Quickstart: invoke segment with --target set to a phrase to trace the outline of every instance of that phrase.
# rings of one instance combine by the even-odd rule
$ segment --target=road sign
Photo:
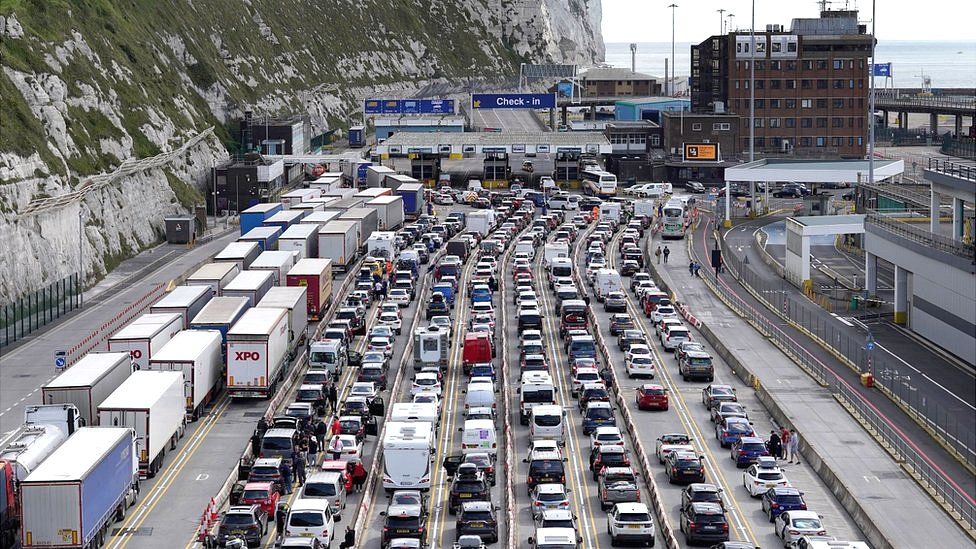
[[[420,112],[426,114],[453,114],[455,111],[455,101],[452,99],[426,99],[420,101]]]
[[[365,114],[453,114],[455,110],[455,101],[451,99],[366,99],[363,108]]]
[[[555,108],[556,104],[556,99],[555,94],[548,93],[542,94],[472,94],[472,109],[532,109]]]
[[[876,344],[872,333],[868,332],[866,336],[866,341],[865,346],[866,350],[871,351],[875,349]]]
[[[876,63],[871,65],[873,72],[873,76],[888,77],[892,77],[892,63],[888,63]]]
[[[719,161],[719,145],[716,143],[685,143],[683,148],[685,161]]]
[[[65,368],[66,364],[66,360],[67,352],[63,350],[58,350],[54,352],[55,360],[55,367],[57,370],[61,370]]]

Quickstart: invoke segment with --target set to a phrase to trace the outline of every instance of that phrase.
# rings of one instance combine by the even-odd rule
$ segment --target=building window
[[[819,128],[826,128],[828,125],[828,121],[827,117],[817,117],[816,122],[816,127]]]
[[[854,109],[854,98],[849,98],[848,101],[848,108]]]
[[[783,141],[781,137],[773,137],[771,138],[770,139],[770,146],[776,148],[780,148],[782,145],[782,141]]]
[[[795,109],[796,107],[796,100],[794,99],[786,99],[786,103],[785,104],[787,109]]]
[[[772,128],[779,128],[780,126],[780,119],[778,118],[770,118],[769,121],[769,127]]]
[[[764,89],[765,81],[761,79],[755,81],[756,87],[756,89]]]
[[[730,123],[713,123],[713,131],[729,131],[730,129]]]
[[[701,131],[702,127],[702,124],[700,123],[693,123],[692,126],[692,131]]]
[[[756,53],[766,53],[766,46],[765,37],[761,36],[762,37],[757,37],[756,48]]]
[[[745,89],[749,89],[750,85],[750,81],[747,79],[745,80],[743,80],[743,88]]]
[[[841,79],[835,79],[833,82],[833,88],[836,89],[843,89],[843,80]]]
[[[801,127],[804,128],[811,128],[812,126],[812,118],[806,117],[802,118],[801,119]]]
[[[843,64],[844,64],[843,60],[838,59],[833,61],[833,68],[834,70],[838,70],[843,69]]]
[[[827,68],[827,61],[825,60],[819,60],[816,62],[816,66],[817,70],[826,70]]]
[[[863,59],[859,59],[858,68],[860,69],[864,69],[865,67],[865,60]]]
[[[850,128],[854,128],[855,124],[855,117],[848,117],[848,127]]]
[[[805,147],[810,147],[812,143],[811,138],[809,137],[801,137],[800,140],[800,146]]]
[[[781,100],[779,99],[771,99],[770,102],[770,108],[774,109],[778,109],[781,108]]]
[[[787,52],[792,53],[796,53],[797,51],[797,43],[793,41],[789,41],[791,42],[787,42]]]
[[[743,65],[744,70],[748,71],[750,68],[750,61],[746,61],[743,63],[744,67]]]
[[[764,70],[765,70],[765,62],[763,61],[755,61],[755,70],[759,71]],[[757,53],[761,53],[762,49],[758,47],[760,43],[757,43]]]
[[[854,60],[852,59],[853,60],[849,60],[849,69],[853,70],[854,68]]]
[[[755,118],[754,123],[754,127],[759,128],[765,127],[764,126],[764,119],[762,118]]]
[[[824,137],[817,137],[816,140],[816,146],[819,147],[824,147],[826,144],[826,138]]]
[[[854,79],[850,79],[849,82],[849,87],[850,89],[854,89]]]
[[[803,69],[806,70],[813,70],[813,61],[809,60],[807,60],[803,62]]]
[[[801,107],[804,108],[811,108],[812,106],[812,99],[801,99]]]
[[[860,146],[863,144],[863,138],[861,137],[857,137],[857,145]]]
[[[863,98],[859,98],[857,102],[858,102],[858,107],[860,108],[864,108],[864,100]]]
[[[740,89],[740,81],[736,79],[734,85],[735,89]]]
[[[812,89],[813,85],[813,81],[809,79],[804,79],[802,80],[801,81],[801,89]]]
[[[796,80],[792,79],[790,79],[785,81],[786,83],[786,88],[789,89],[796,89]]]
[[[827,89],[828,85],[828,81],[825,79],[818,79],[817,82],[817,89]]]
[[[849,147],[853,147],[854,143],[854,138],[852,137],[848,137],[848,145]]]
[[[771,44],[771,53],[781,53],[782,49],[782,43],[778,41],[773,41]]]
[[[844,104],[844,100],[835,98],[832,103],[833,104],[833,108],[843,108]]]
[[[756,99],[755,102],[755,108],[758,109],[764,109],[765,107],[764,100],[762,99]]]
[[[737,61],[735,63],[735,68],[737,71],[740,70],[740,63],[741,62]]]
[[[756,140],[756,146],[757,148],[761,148],[765,146],[765,138],[763,137],[757,137]]]
[[[833,117],[831,123],[833,128],[840,128],[844,127],[844,119],[841,117]]]
[[[778,79],[773,79],[771,80],[770,81],[770,89],[780,89],[781,87],[781,81]]]
[[[859,89],[863,89],[864,87],[864,80],[862,79],[858,79],[858,87]]]
[[[862,118],[857,118],[857,124],[858,128],[863,128],[864,124],[864,119]]]
[[[841,137],[832,137],[831,140],[831,145],[835,147],[839,147],[843,146],[843,138]]]
[[[795,71],[797,67],[797,63],[794,61],[787,61],[786,64],[786,70],[789,71]]]
[[[781,70],[781,62],[777,60],[774,60],[770,62],[770,66],[771,70],[775,70],[777,71]],[[772,45],[776,46],[781,45],[777,42]],[[774,47],[774,51],[778,49]]]
[[[787,128],[795,128],[796,120],[795,118],[785,118],[784,120],[786,129]]]
[[[651,137],[651,146],[654,147],[659,147],[660,145],[660,136],[656,134],[652,134]]]
[[[816,107],[819,109],[826,109],[827,107],[827,99],[825,98],[818,98],[816,101]]]

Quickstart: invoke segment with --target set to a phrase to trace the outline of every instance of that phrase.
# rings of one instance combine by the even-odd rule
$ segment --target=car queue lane
[[[133,541],[139,548],[173,548],[173,539],[194,539],[203,513],[213,495],[217,493],[232,468],[236,468],[238,459],[254,430],[257,420],[267,408],[267,401],[258,399],[238,401],[230,400],[224,392],[198,421],[188,424],[186,432],[176,449],[165,460],[163,469],[153,478],[141,481],[141,492],[137,504],[129,509],[125,520],[112,528],[105,546],[111,549],[123,549]],[[333,286],[335,293],[342,285],[343,279],[340,275]],[[226,452],[226,448],[240,448],[240,451]],[[315,324],[310,322],[310,331],[314,331]],[[302,367],[296,360],[292,367]],[[159,505],[165,499],[165,505]]]
[[[608,346],[625,401],[634,417],[639,417],[641,425],[650,425],[651,429],[638,429],[646,448],[654,448],[657,435],[669,432],[686,432],[696,438],[693,442],[706,456],[706,480],[723,488],[731,521],[732,539],[746,539],[763,547],[773,547],[783,543],[773,534],[772,526],[763,512],[759,498],[751,498],[743,485],[743,469],[738,469],[716,440],[710,414],[701,403],[701,390],[708,384],[704,382],[684,382],[677,374],[677,364],[672,354],[659,347],[659,342],[649,344],[657,362],[657,374],[653,381],[669,389],[671,410],[663,412],[638,411],[634,396],[637,387],[646,381],[629,379],[623,366],[623,355],[605,327],[610,316],[597,306],[593,311],[601,324],[601,329]],[[860,530],[818,477],[806,467],[790,465],[779,463],[791,485],[803,491],[808,508],[822,514],[829,534],[840,539],[863,539]],[[710,347],[706,346],[714,361],[716,384],[728,384],[735,388],[739,402],[746,406],[757,435],[767,439],[772,428],[778,429],[751,389],[740,381]],[[671,511],[671,519],[677,531],[682,487],[670,484],[663,469],[656,477],[663,502]],[[628,311],[649,338],[656,337],[649,321],[639,308],[633,293],[625,287],[628,303]],[[619,237],[613,240],[608,251],[611,266],[619,263],[616,244]],[[682,426],[675,422],[672,413],[678,413]]]

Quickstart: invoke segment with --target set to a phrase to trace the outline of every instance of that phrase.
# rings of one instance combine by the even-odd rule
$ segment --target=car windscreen
[[[313,351],[310,356],[310,362],[321,363],[334,363],[336,360],[336,354],[332,352],[318,351]],[[323,375],[322,382],[325,378]]]
[[[608,419],[613,417],[613,412],[608,408],[592,408],[586,411],[586,417],[590,419]]]
[[[746,423],[733,422],[728,424],[727,430],[732,433],[746,433],[751,432],[751,427]]]
[[[782,505],[798,505],[803,502],[802,498],[798,495],[788,494],[790,495],[778,495],[775,499]]]
[[[477,480],[470,481],[468,480],[458,480],[454,486],[454,491],[459,493],[464,492],[479,492],[484,491],[485,487],[483,481]]]
[[[490,521],[494,518],[490,511],[464,511],[462,518],[463,520],[474,521]]]
[[[279,437],[265,436],[262,440],[262,447],[264,450],[275,451],[283,451],[292,449],[292,439],[289,437]]]
[[[699,514],[695,516],[695,522],[710,524],[721,524],[726,522],[724,515],[714,514]]]
[[[538,501],[549,502],[555,502],[564,501],[566,498],[565,494],[558,492],[546,492],[538,494],[536,498]]]
[[[744,443],[740,449],[744,452],[762,452],[766,450],[764,444],[760,443]]]
[[[762,480],[766,480],[773,481],[782,479],[782,474],[777,472],[760,472],[757,476],[758,479]]]
[[[562,474],[564,469],[563,463],[559,460],[541,459],[531,461],[529,469],[530,475],[551,474],[551,473]]]
[[[263,500],[268,498],[268,491],[264,489],[260,489],[256,490],[245,490],[243,493],[242,498],[249,501],[258,500]]]
[[[621,522],[650,522],[651,520],[650,516],[646,513],[621,513],[617,516],[617,520]]]
[[[711,365],[712,361],[710,357],[688,357],[688,363],[691,365],[700,366],[704,366]]]
[[[301,389],[297,392],[297,396],[296,400],[301,401],[314,401],[322,398],[322,392],[319,390]]]
[[[249,525],[254,523],[254,519],[251,515],[243,513],[229,513],[224,516],[223,524],[228,525],[240,526],[241,525]]]
[[[548,403],[554,401],[554,394],[552,389],[530,389],[522,391],[522,401],[528,403]]]

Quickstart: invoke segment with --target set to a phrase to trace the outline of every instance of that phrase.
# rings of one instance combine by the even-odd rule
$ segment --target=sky
[[[732,28],[750,28],[751,2],[744,0],[602,0],[602,29],[605,42],[669,42],[671,38],[671,10],[667,7],[673,3],[679,5],[675,10],[675,41],[680,42],[700,42],[709,36],[720,32],[720,15],[716,10],[724,8],[726,17],[733,12]],[[976,41],[976,31],[973,26],[976,15],[976,3],[971,0],[877,0],[876,7],[877,14],[876,33],[879,40],[955,40]],[[781,24],[788,28],[793,17],[819,17],[819,3],[812,0],[755,0],[756,29],[765,29],[766,24]],[[845,2],[841,0],[829,4],[828,8],[841,9],[846,5],[860,10],[859,19],[867,24],[871,16],[871,2],[867,0]]]

